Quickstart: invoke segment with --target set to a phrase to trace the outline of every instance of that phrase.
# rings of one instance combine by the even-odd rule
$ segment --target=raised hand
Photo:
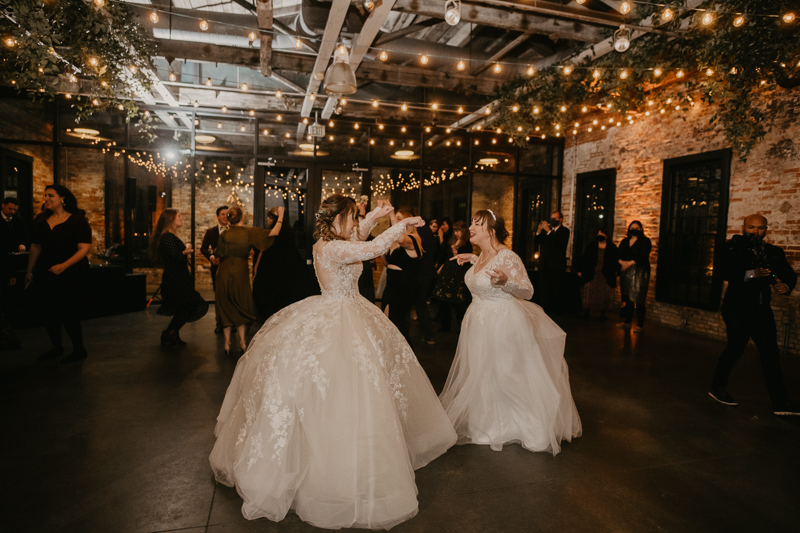
[[[375,209],[377,217],[382,217],[388,215],[394,211],[393,207],[388,201],[382,200],[378,200],[378,207]]]
[[[471,262],[475,255],[470,253],[459,254],[455,255],[450,259],[451,261],[456,260],[459,266],[460,266]]]
[[[406,223],[406,225],[412,225],[416,227],[421,227],[425,225],[426,224],[424,220],[420,217],[416,216],[418,217],[411,217],[403,219],[402,222]]]

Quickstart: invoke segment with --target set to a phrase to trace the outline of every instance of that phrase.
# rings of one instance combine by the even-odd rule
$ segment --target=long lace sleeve
[[[335,241],[331,242],[326,245],[326,255],[331,261],[348,264],[364,261],[383,255],[400,236],[405,232],[406,226],[405,222],[398,222],[373,240],[364,242],[358,241]]]
[[[378,224],[378,219],[377,212],[379,208],[375,208],[374,210],[366,214],[365,218],[360,221],[356,234],[357,234],[358,240],[365,241],[369,236],[372,230]]]
[[[517,298],[528,300],[533,296],[533,288],[524,265],[518,255],[509,250],[503,250],[497,262],[498,268],[504,272],[508,278],[507,282],[501,287],[501,289]]]

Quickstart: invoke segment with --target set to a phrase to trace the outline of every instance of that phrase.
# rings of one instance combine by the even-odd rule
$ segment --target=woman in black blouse
[[[173,208],[167,208],[162,211],[156,227],[150,247],[151,259],[163,264],[162,284],[161,286],[162,302],[157,314],[173,317],[166,330],[161,333],[161,346],[181,346],[187,344],[179,337],[179,331],[186,323],[198,320],[208,312],[208,304],[195,289],[188,263],[187,256],[193,252],[192,244],[185,245],[175,234],[183,224],[180,212]]]
[[[639,333],[643,328],[646,310],[645,305],[649,284],[651,268],[649,258],[652,247],[651,240],[644,235],[641,222],[634,221],[629,224],[627,236],[620,244],[618,248],[618,262],[620,266],[620,279],[622,306],[621,317],[625,320],[616,326],[625,329],[630,329],[635,306],[637,318],[637,326],[632,330]]]
[[[65,364],[84,360],[87,356],[83,341],[80,317],[82,313],[87,285],[89,265],[87,255],[91,247],[92,231],[84,211],[78,208],[76,198],[66,187],[59,185],[50,185],[45,188],[44,211],[35,218],[31,248],[25,280],[26,286],[34,282],[43,297],[43,310],[45,326],[53,348],[39,357],[39,361],[59,359],[63,354],[61,327],[63,325],[73,345],[73,353],[60,362]]]

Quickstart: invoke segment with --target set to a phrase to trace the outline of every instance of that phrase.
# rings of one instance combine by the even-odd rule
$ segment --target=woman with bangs
[[[471,243],[481,248],[481,254],[461,253],[452,258],[460,264],[473,264],[463,278],[472,295],[472,301],[464,317],[455,358],[440,399],[459,437],[458,444],[484,444],[499,452],[504,444],[517,443],[531,451],[548,451],[555,455],[561,450],[561,441],[581,436],[581,423],[571,394],[567,365],[563,355],[566,335],[539,306],[529,301],[533,294],[533,288],[521,259],[503,244],[508,235],[503,218],[489,209],[475,212],[469,231]]]
[[[336,193],[324,200],[318,212],[313,251],[315,269],[322,293],[291,305],[274,314],[261,328],[238,363],[217,420],[216,442],[209,460],[218,482],[235,487],[244,500],[242,512],[248,520],[263,517],[280,522],[291,509],[304,521],[318,527],[334,529],[352,527],[387,529],[414,516],[418,510],[414,472],[445,452],[456,440],[456,435],[428,379],[402,334],[381,311],[358,293],[358,280],[362,272],[362,261],[383,255],[410,227],[425,224],[419,217],[405,217],[373,240],[363,243],[380,218],[394,211],[388,203],[382,203],[357,224],[357,208],[353,199]]]

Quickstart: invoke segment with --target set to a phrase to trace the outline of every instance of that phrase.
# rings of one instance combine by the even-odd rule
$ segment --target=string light
[[[425,65],[428,64],[429,59],[428,59],[427,55],[422,55],[420,59],[421,64]]]
[[[379,105],[377,100],[373,100],[372,105],[372,107],[377,108]]]
[[[713,75],[714,73],[713,69],[709,68],[706,71],[706,75],[709,76],[709,77]]]
[[[512,112],[518,112],[519,108],[519,106],[517,105],[513,105],[511,109],[512,109]]]
[[[540,111],[539,107],[534,107],[533,109],[533,113],[535,114],[539,114],[540,112]]]
[[[383,124],[379,124],[379,128],[380,130],[384,130],[385,126]]]
[[[530,66],[529,66],[527,70],[527,74],[528,76],[532,76],[535,74],[535,70],[534,67]]]
[[[457,68],[459,71],[463,71],[466,67],[466,66],[463,60],[459,60],[458,65],[457,63]]]
[[[169,81],[174,82],[177,80],[177,76],[174,71],[170,71],[168,78],[169,78]]]
[[[743,26],[745,22],[745,17],[741,15],[739,15],[734,19],[733,24],[734,26],[738,28]]]
[[[438,110],[438,103],[433,103],[432,105],[432,109],[434,110]]]
[[[196,99],[193,103],[193,107],[197,108],[198,106],[199,108],[199,104],[197,100]]]
[[[249,113],[250,116],[254,116],[255,115],[255,111],[254,110],[250,110]]]
[[[564,74],[567,75],[571,74],[572,70],[573,69],[569,66],[565,66],[563,70]]]
[[[661,69],[660,68],[656,68],[654,71],[654,76],[656,77],[660,77],[662,74],[663,73]]]
[[[500,73],[501,71],[501,66],[499,63],[495,63],[494,67],[493,69],[494,73]]]
[[[459,114],[463,114],[464,110],[463,112],[463,107],[459,106],[459,109],[458,107],[457,111]]]
[[[379,59],[384,62],[388,60],[388,55],[386,51],[382,51],[379,56]]]
[[[88,61],[91,66],[97,66],[99,62],[98,63],[98,59],[94,57],[90,57]]]
[[[282,121],[282,115],[278,115],[276,118],[277,121]]]
[[[626,79],[628,77],[628,73],[626,70],[622,70],[620,74],[620,78],[622,79]]]
[[[670,21],[674,19],[674,14],[673,10],[668,7],[666,7],[662,13],[661,18],[662,23],[665,23]]]
[[[224,105],[221,109],[222,112],[225,113],[227,112],[227,107],[225,106]]]
[[[355,123],[353,128],[357,130],[361,128],[360,127],[359,123]]]
[[[702,16],[701,21],[701,22],[704,26],[708,26],[712,24],[714,22],[715,18],[715,17],[714,13],[710,11],[706,11],[706,13]]]
[[[207,21],[203,20],[201,20],[199,24],[199,26],[202,31],[206,31],[209,29],[209,25]]]
[[[680,79],[681,78],[683,78],[685,74],[684,73],[682,70],[680,70],[676,73],[676,77]]]
[[[625,1],[620,4],[619,8],[619,12],[624,15],[630,13],[631,9],[631,5],[629,2]]]
[[[205,85],[211,87],[213,85],[212,80],[210,77],[206,79]]]
[[[792,12],[788,12],[782,16],[782,19],[784,23],[789,24],[793,23],[796,19],[796,15]]]
[[[567,111],[567,107],[565,106],[561,106],[560,110],[561,112],[565,112]]]
[[[241,90],[246,91],[248,90],[248,85],[246,83],[242,83],[241,86]]]
[[[157,12],[153,11],[149,16],[150,21],[154,24],[158,23],[159,21],[159,16]]]
[[[257,36],[255,32],[250,32],[248,35],[248,40],[252,42],[256,40]]]
[[[407,104],[403,103],[401,107],[402,111],[407,111],[408,109],[408,108]]]
[[[298,38],[297,38],[294,44],[295,48],[298,49],[302,48],[303,45],[301,40]]]
[[[593,74],[593,78],[597,79],[600,78],[601,74],[602,73],[598,70],[594,70]]]

